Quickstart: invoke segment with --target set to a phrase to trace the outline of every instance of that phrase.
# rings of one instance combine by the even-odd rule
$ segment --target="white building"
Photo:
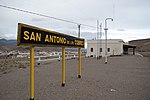
[[[121,39],[108,39],[107,42],[107,54],[108,56],[113,55],[124,55],[122,54],[128,52],[128,48],[133,48],[133,53],[134,55],[134,51],[136,46],[131,45],[127,44],[125,44],[125,42]],[[87,55],[85,56],[90,57],[100,57],[100,56],[104,57],[106,52],[105,51],[105,39],[101,39],[103,40],[88,40],[87,43]]]

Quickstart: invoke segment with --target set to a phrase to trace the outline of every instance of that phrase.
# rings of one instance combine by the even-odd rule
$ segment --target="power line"
[[[24,10],[17,8],[3,5],[0,4],[0,6],[6,8],[14,10],[23,12],[31,14],[40,16],[49,18],[58,20],[70,23],[77,24],[79,24],[71,21],[70,21],[58,18],[49,16],[42,14],[37,13],[25,10]]]
[[[53,19],[65,22],[73,24],[85,26],[93,28],[97,28],[97,27],[89,25],[83,24],[82,24],[75,22],[63,19],[50,16],[38,13],[30,11],[17,8],[4,5],[0,4],[0,7],[7,8],[13,10],[22,12],[31,14],[40,16]]]

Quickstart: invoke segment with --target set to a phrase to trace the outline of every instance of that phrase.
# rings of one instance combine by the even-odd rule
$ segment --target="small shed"
[[[132,49],[133,55],[135,55],[135,51],[136,45],[127,44],[123,44],[123,50],[124,52],[122,53],[127,54],[129,53],[129,49]]]

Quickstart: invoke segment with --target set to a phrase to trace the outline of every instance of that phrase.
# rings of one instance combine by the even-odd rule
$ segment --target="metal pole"
[[[107,20],[110,20],[111,19],[112,22],[114,20],[112,18],[106,18],[105,21],[105,29],[104,27],[105,33],[105,63],[106,65],[108,61],[106,60],[108,60],[107,55],[108,57],[107,52],[107,29],[108,31],[107,24]]]
[[[62,47],[62,87],[66,86],[65,85],[65,47]]]
[[[30,46],[30,100],[34,100],[34,47],[32,46]]]
[[[102,40],[101,42],[102,34],[102,22],[100,25],[100,48],[103,48],[102,47],[102,42],[101,44]],[[99,51],[100,53],[100,57],[102,57],[101,51]],[[102,49],[100,49],[100,50],[101,50]]]
[[[107,24],[107,19],[105,19],[105,64],[107,64],[107,29],[108,31]]]
[[[78,48],[78,78],[81,78],[81,48]],[[80,39],[80,30],[81,26],[80,28],[81,24],[79,24],[78,27],[78,36]]]
[[[79,24],[78,27],[78,36],[80,39],[80,32],[81,24]]]
[[[97,60],[99,57],[99,49],[98,44],[98,40],[99,28],[99,21],[97,19]]]
[[[78,48],[78,78],[81,78],[81,48]]]

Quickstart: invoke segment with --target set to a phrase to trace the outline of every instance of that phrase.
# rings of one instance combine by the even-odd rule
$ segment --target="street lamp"
[[[105,64],[107,64],[107,29],[108,31],[107,24],[107,20],[109,20],[113,21],[113,18],[106,18],[105,21],[105,29],[104,27],[105,33]]]

